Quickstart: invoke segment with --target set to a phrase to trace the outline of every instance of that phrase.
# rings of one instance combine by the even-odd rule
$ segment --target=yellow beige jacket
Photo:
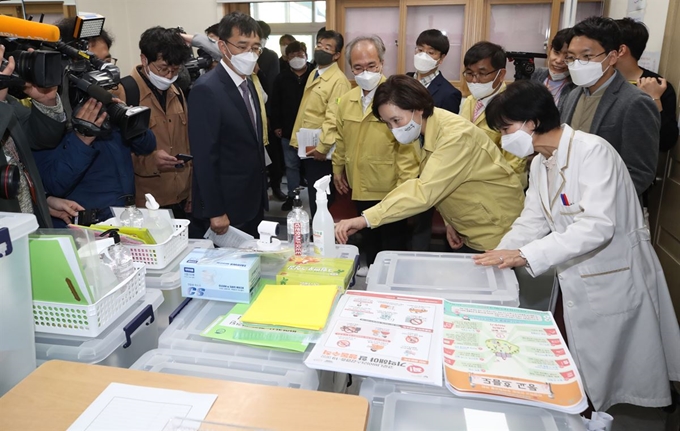
[[[362,88],[356,87],[340,98],[337,114],[337,145],[332,157],[334,174],[338,175],[345,172],[352,192],[352,200],[369,201],[381,200],[398,185],[409,179],[418,177],[419,172],[419,163],[418,154],[413,144],[400,145],[387,126],[381,122],[371,113],[372,102],[364,113],[361,99],[362,95]],[[385,81],[383,76],[381,83]]]
[[[486,120],[486,113],[484,110],[479,117],[473,123],[478,127],[484,131],[500,150],[507,162],[518,175],[520,179],[523,188],[527,187],[526,159],[516,157],[502,149],[501,144],[501,133],[489,127]],[[477,100],[471,95],[466,98],[463,104],[460,115],[472,122],[474,110]],[[505,83],[503,83],[498,93],[504,92],[507,87]]]
[[[447,223],[455,228],[463,238],[466,245],[479,251],[494,249],[519,215],[524,203],[523,189],[517,176],[490,139],[478,128],[462,117],[436,107],[433,115],[427,119],[424,144],[420,152],[420,177],[406,181],[386,196],[380,203],[363,213],[372,228],[422,213],[434,205]]]
[[[298,144],[296,134],[302,128],[322,130],[319,143],[316,149],[325,155],[336,142],[336,114],[339,98],[351,89],[350,83],[336,63],[332,63],[324,73],[315,79],[316,69],[309,75],[293,129],[290,145],[297,148]]]

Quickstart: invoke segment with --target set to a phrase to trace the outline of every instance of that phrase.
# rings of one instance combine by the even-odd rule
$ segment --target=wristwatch
[[[528,260],[524,254],[521,250],[517,250],[519,251],[519,257],[523,258],[527,263],[526,263],[525,267],[530,268],[530,265]]]

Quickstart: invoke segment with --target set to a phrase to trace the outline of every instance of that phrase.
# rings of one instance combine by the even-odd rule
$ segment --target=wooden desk
[[[279,431],[365,431],[368,415],[368,402],[363,398],[355,396],[206,379],[60,361],[48,361],[0,399],[0,431],[65,431],[111,382],[143,386],[182,390],[199,393],[218,394],[217,399],[205,420],[245,426],[258,427]]]

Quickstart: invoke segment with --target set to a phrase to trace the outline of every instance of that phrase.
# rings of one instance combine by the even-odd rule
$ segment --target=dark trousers
[[[284,173],[285,167],[284,162],[284,158],[280,139],[270,130],[268,136],[269,144],[265,147],[272,162],[267,168],[269,177],[270,185],[273,189],[280,188],[281,183]]]
[[[411,239],[411,245],[410,250],[415,251],[429,251],[432,233],[432,220],[435,209],[433,206],[432,208],[420,214],[413,217],[414,227]]]
[[[313,218],[317,208],[316,203],[316,190],[314,187],[315,182],[327,175],[332,175],[332,161],[317,161],[311,158],[302,160],[302,164],[304,168],[304,177],[308,184],[307,188],[310,202],[311,216]],[[328,197],[328,207],[330,208],[336,193],[332,179],[330,185],[330,189],[331,193]]]
[[[367,265],[372,265],[376,257],[379,252],[388,250],[393,251],[403,251],[407,249],[408,235],[408,224],[407,219],[383,225],[374,229],[369,228],[361,231],[362,239],[361,250],[365,252]],[[379,203],[381,201],[353,201],[357,210],[360,214]]]
[[[210,219],[202,219],[191,217],[191,223],[189,227],[189,238],[202,239],[207,231],[210,227]],[[259,238],[258,228],[259,224],[264,220],[264,209],[261,208],[257,216],[251,220],[241,224],[232,226],[256,238]]]
[[[162,205],[161,209],[168,209],[172,211],[174,219],[189,219],[188,214],[185,210],[187,201],[186,199],[181,202],[169,205],[163,206]]]

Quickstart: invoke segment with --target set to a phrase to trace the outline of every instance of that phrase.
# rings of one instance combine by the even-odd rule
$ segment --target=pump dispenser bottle
[[[122,226],[128,227],[141,228],[144,223],[144,218],[143,214],[135,205],[134,196],[127,196],[125,203],[125,209],[122,213],[120,217],[120,221]]]
[[[318,180],[314,185],[317,192],[316,195],[317,211],[313,219],[313,224],[314,250],[315,254],[324,257],[335,257],[336,253],[334,230],[334,221],[328,209],[328,199],[327,197],[330,193],[330,187],[331,175],[327,175]]]
[[[160,207],[156,200],[150,193],[145,194],[146,202],[146,207],[148,211],[148,218],[145,222],[144,227],[148,229],[150,233],[153,237],[157,244],[164,243],[175,232],[169,221],[161,216],[158,211]]]
[[[293,246],[295,256],[301,256],[307,254],[309,251],[309,231],[310,225],[309,216],[303,208],[302,202],[300,198],[300,193],[301,189],[297,188],[294,192],[293,208],[289,213],[287,217],[287,222],[288,242]]]

